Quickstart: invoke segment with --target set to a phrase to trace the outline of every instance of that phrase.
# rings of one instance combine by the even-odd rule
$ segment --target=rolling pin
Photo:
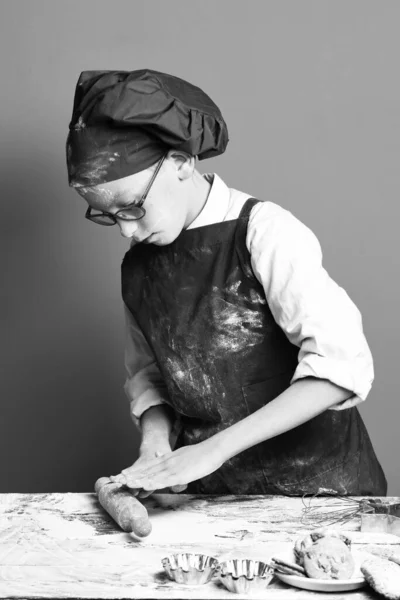
[[[142,505],[140,501],[127,490],[122,488],[120,485],[113,483],[108,477],[102,477],[95,482],[95,491],[101,505],[120,527],[126,532],[132,533],[139,537],[147,537],[151,532],[152,528],[146,508]]]

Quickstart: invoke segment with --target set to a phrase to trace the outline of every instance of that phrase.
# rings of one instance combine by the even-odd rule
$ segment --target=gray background
[[[137,455],[138,435],[129,417],[128,404],[122,388],[125,376],[123,365],[124,328],[120,290],[120,264],[127,245],[114,228],[99,228],[84,220],[85,203],[67,184],[64,149],[76,81],[81,70],[153,68],[183,77],[206,90],[221,108],[229,127],[231,141],[224,156],[200,164],[200,171],[215,171],[232,187],[278,203],[290,210],[317,234],[324,252],[324,263],[331,276],[346,289],[363,314],[364,327],[375,359],[376,381],[361,411],[389,481],[389,494],[400,495],[398,472],[400,406],[398,395],[398,308],[400,304],[398,233],[400,88],[399,77],[400,38],[399,33],[400,3],[396,1],[334,0],[194,1],[4,0],[0,1],[0,104],[0,152],[2,272],[3,289],[1,314],[3,339],[0,450],[2,492],[91,491],[95,480],[130,465]]]

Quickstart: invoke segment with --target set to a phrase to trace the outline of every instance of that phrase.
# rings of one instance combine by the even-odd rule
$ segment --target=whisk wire
[[[321,488],[317,492],[309,497],[303,494],[302,501],[303,506],[302,513],[302,523],[319,527],[348,522],[354,518],[360,513],[365,502],[356,500],[339,494],[335,491]],[[315,504],[315,499],[323,496],[329,496],[335,501],[328,504]]]

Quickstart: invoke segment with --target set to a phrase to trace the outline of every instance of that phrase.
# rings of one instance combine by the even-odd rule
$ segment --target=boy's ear
[[[171,158],[174,162],[176,166],[178,178],[182,180],[187,179],[192,176],[195,166],[195,157],[183,151],[172,150],[168,152],[168,158]]]

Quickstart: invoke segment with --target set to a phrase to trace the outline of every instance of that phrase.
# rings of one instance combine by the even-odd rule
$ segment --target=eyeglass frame
[[[133,217],[128,219],[124,218],[123,221],[136,221],[142,219],[146,214],[146,210],[142,207],[148,195],[155,180],[157,175],[161,168],[163,163],[167,156],[166,153],[160,160],[155,170],[145,191],[141,197],[139,203],[134,202],[124,207],[115,213],[111,213],[104,211],[99,212],[95,215],[91,215],[92,207],[88,205],[88,208],[85,214],[85,218],[86,218],[97,224],[105,226],[112,226],[117,224],[118,214],[127,210],[134,206],[136,208],[140,208],[144,213],[139,217]],[[113,222],[109,223],[100,223],[92,218],[98,216],[104,216],[110,217]]]

